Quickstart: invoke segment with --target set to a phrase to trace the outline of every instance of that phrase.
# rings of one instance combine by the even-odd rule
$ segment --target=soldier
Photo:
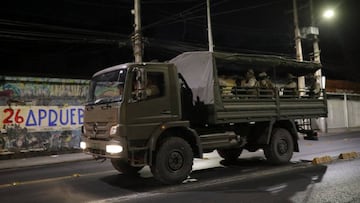
[[[237,76],[235,80],[235,85],[236,86],[232,87],[231,93],[234,95],[244,94],[243,88],[242,90],[241,87],[243,87],[243,84],[245,80],[244,79],[242,76]]]
[[[318,97],[320,94],[320,85],[317,81],[317,76],[311,74],[311,75],[307,76],[309,77],[309,96],[312,97]]]
[[[156,97],[160,95],[160,90],[158,85],[154,83],[154,80],[149,77],[148,79],[145,87],[142,87],[141,83],[134,78],[133,82],[132,97],[135,100],[147,98],[151,98]]]
[[[272,89],[273,87],[272,81],[271,81],[269,76],[265,73],[267,72],[260,72],[258,76],[259,80],[257,84],[257,87],[265,89]]]
[[[257,95],[257,92],[256,87],[257,81],[255,77],[254,71],[251,69],[249,69],[246,74],[245,77],[245,81],[244,79],[241,83],[241,87],[247,89],[245,94],[251,97],[255,97],[252,95]]]
[[[267,72],[260,72],[258,76],[259,81],[257,83],[258,90],[260,95],[273,95],[273,86],[272,81],[271,81],[269,76],[265,73]]]
[[[288,73],[287,79],[287,83],[284,87],[284,95],[297,95],[298,92],[297,87],[297,77],[295,76],[290,73]]]
[[[148,79],[145,91],[146,91],[146,95],[149,97],[155,97],[160,95],[160,90],[157,84],[155,84],[151,78],[148,78]]]
[[[242,87],[249,88],[254,88],[256,85],[257,81],[255,77],[254,72],[252,69],[249,69],[246,74],[244,82],[242,82]]]

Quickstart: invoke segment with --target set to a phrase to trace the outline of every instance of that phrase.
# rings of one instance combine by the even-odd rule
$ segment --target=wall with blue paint
[[[49,78],[27,77],[20,77],[0,76],[0,120],[1,124],[0,145],[0,154],[19,153],[23,153],[37,151],[60,151],[78,149],[81,137],[81,127],[83,123],[83,115],[84,109],[83,104],[85,103],[88,90],[88,80]]]

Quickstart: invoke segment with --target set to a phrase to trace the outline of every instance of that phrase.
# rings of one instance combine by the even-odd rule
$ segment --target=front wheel
[[[267,145],[264,149],[264,154],[266,158],[270,163],[277,164],[281,164],[288,163],[292,157],[294,148],[294,142],[292,137],[288,130],[281,128],[274,128],[272,132],[272,136],[269,145]]]
[[[151,171],[156,179],[165,184],[175,184],[180,183],[187,178],[190,173],[192,169],[193,161],[193,154],[192,149],[188,143],[183,139],[179,137],[169,137],[164,140],[160,145],[155,155],[155,159],[153,164],[151,167]]]
[[[127,161],[120,159],[113,159],[115,158],[111,159],[111,162],[114,168],[120,172],[124,174],[133,175],[137,174],[137,172],[141,170],[144,167],[142,166],[131,166]]]

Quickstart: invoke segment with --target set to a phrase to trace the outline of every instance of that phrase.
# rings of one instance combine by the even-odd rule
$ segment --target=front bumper
[[[82,140],[80,144],[81,148],[83,149],[85,153],[90,154],[97,157],[112,158],[126,158],[127,156],[127,150],[125,146],[125,142],[122,142],[118,140],[96,140],[87,138],[82,136]]]

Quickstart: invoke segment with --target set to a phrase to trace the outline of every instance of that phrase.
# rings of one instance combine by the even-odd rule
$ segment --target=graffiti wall
[[[81,127],[83,123],[83,105],[86,100],[86,96],[88,91],[88,81],[84,80],[49,78],[21,77],[0,76],[0,120],[1,124],[0,145],[0,154],[19,153],[23,153],[37,151],[58,151],[78,149],[81,137]]]

